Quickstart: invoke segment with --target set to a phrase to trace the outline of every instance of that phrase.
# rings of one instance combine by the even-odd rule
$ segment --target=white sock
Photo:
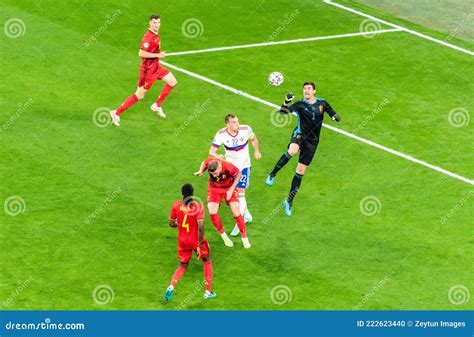
[[[245,196],[245,193],[239,193],[239,196],[240,212],[243,217],[247,211],[247,204]]]

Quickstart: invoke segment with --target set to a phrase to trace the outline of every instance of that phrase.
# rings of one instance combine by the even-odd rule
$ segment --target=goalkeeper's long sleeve
[[[324,111],[328,113],[328,114],[332,119],[334,116],[338,116],[340,118],[339,116],[330,105],[327,101],[324,100],[323,102],[324,106]]]
[[[293,109],[294,111],[294,107],[296,104],[296,103],[290,106],[286,106],[283,104],[281,105],[280,110],[279,109],[280,114],[288,114],[292,113]]]

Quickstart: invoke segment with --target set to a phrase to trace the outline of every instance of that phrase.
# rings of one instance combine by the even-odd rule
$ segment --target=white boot
[[[230,235],[236,237],[234,236],[238,236],[240,232],[240,231],[237,224],[236,223]]]
[[[247,249],[251,247],[251,245],[249,241],[248,237],[244,238],[242,238],[242,242],[244,247],[245,248]]]
[[[112,122],[114,126],[120,126],[120,115],[119,117],[116,113],[116,110],[112,110],[111,112],[110,110],[110,115],[112,119]]]
[[[162,118],[166,118],[166,117],[165,113],[164,113],[162,108],[157,106],[157,104],[156,102],[152,104],[150,108],[151,108],[152,111],[156,112],[159,117]]]
[[[225,232],[221,234],[220,233],[222,240],[223,238],[224,244],[228,247],[233,247],[233,243],[230,239]]]

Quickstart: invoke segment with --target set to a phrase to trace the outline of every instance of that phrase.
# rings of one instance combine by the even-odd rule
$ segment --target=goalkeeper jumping
[[[304,82],[303,89],[304,99],[301,100],[289,106],[294,97],[293,93],[287,94],[284,103],[281,107],[279,113],[284,114],[294,113],[298,118],[298,124],[292,134],[291,140],[288,146],[288,151],[284,153],[266,179],[266,185],[273,186],[276,175],[283,166],[287,164],[290,159],[299,152],[299,161],[291,185],[290,193],[284,202],[285,212],[287,216],[291,216],[293,200],[300,187],[303,176],[307,168],[310,164],[318,147],[321,128],[323,122],[324,112],[328,113],[332,120],[339,122],[340,117],[325,100],[315,97],[316,87],[313,82]]]

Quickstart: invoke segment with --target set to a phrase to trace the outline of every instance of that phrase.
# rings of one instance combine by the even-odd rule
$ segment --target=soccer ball
[[[284,80],[284,76],[279,72],[273,72],[269,75],[268,80],[269,84],[273,86],[278,86],[282,84]]]

